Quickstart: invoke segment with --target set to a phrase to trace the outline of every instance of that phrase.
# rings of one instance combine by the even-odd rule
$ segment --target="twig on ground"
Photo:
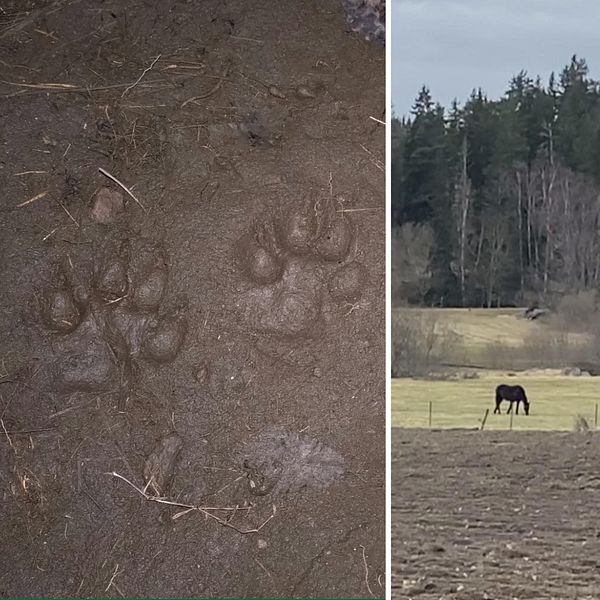
[[[135,82],[129,86],[122,92],[121,97],[122,98],[132,89],[137,85],[138,85],[147,72],[151,70],[163,54],[159,54],[152,62],[149,67],[146,68]]]
[[[41,429],[19,430],[14,430],[6,431],[5,433],[12,435],[20,435],[25,434],[30,435],[28,434],[43,432],[52,431],[56,429],[57,428],[41,428]]]
[[[49,415],[47,419],[52,419],[72,411],[89,405],[96,401],[96,397],[95,399],[85,401],[81,403],[74,406],[68,407],[67,408],[57,412]]]
[[[243,534],[247,534],[259,532],[276,514],[276,508],[274,504],[272,513],[260,526],[250,529],[242,529],[235,526],[231,523],[217,516],[209,511],[233,511],[234,513],[240,510],[249,510],[253,507],[208,507],[193,505],[172,501],[165,498],[149,495],[140,488],[123,476],[113,471],[107,474],[122,480],[135,490],[148,501],[154,502],[171,506],[181,507],[187,510],[178,513],[172,517],[174,519],[195,510],[214,520],[223,526],[233,529],[239,533]]]
[[[30,91],[23,90],[10,94],[4,95],[3,98],[8,98],[22,95],[28,93],[48,93],[52,92],[61,93],[87,93],[107,91],[131,86],[131,83],[120,83],[97,86],[83,86],[74,84],[58,83],[22,83],[5,80],[0,79],[0,83],[16,87],[26,88]],[[148,87],[154,84],[163,84],[170,83],[165,79],[151,79],[139,84],[139,85]],[[198,76],[196,73],[191,75],[175,75],[171,78],[178,80],[193,78]],[[155,85],[153,89],[161,89]],[[210,78],[214,77],[206,76]]]
[[[11,439],[5,426],[4,422],[2,418],[0,418],[0,423],[2,426],[2,428],[8,440],[10,446],[16,453],[16,449],[15,449]]]
[[[254,558],[254,560],[258,565],[269,577],[273,582],[273,577],[269,570],[256,558]]]
[[[371,589],[369,583],[369,572],[368,565],[366,559],[365,546],[361,544],[360,545],[360,546],[362,550],[362,555],[365,571],[365,580],[366,586],[369,592],[372,597],[375,597],[375,595]]]
[[[44,197],[48,194],[48,190],[46,190],[23,202],[15,206],[18,208],[25,206],[31,203]]]
[[[113,181],[121,187],[146,213],[147,210],[141,202],[131,191],[130,189],[125,186],[122,182],[102,168],[99,168],[100,173],[101,173]]]
[[[261,40],[246,37],[231,35],[228,38],[233,39],[255,43],[259,45],[263,45],[265,43]]]
[[[360,212],[378,210],[385,210],[385,207],[374,207],[370,208],[356,208],[342,209],[336,210],[337,213],[356,212]]]
[[[211,495],[217,495],[234,484],[238,481],[246,477],[246,475],[241,475],[229,483],[222,487]]]
[[[369,118],[378,123],[384,125],[386,125],[385,121],[384,121],[372,116],[369,116]]]
[[[74,84],[50,82],[46,83],[27,83],[13,82],[6,80],[0,80],[0,83],[3,83],[14,86],[35,89],[49,91],[55,90],[62,91],[84,91],[87,89]]]
[[[79,224],[77,221],[66,207],[60,200],[56,199],[56,201],[59,205],[78,228],[79,228]]]
[[[230,64],[227,64],[226,68],[225,68],[221,77],[217,83],[209,91],[204,94],[190,98],[182,103],[180,108],[184,108],[187,104],[192,103],[196,103],[197,100],[206,99],[214,94],[220,89],[229,73],[230,69]]]
[[[358,145],[367,153],[371,156],[373,157],[372,164],[378,168],[378,169],[383,171],[384,169],[384,165],[382,161],[375,157],[374,153],[366,147],[365,147],[362,143]]]
[[[51,237],[59,228],[57,227],[55,228],[45,236],[42,239],[42,241],[45,241]]]
[[[114,580],[119,573],[119,565],[117,562],[115,569],[111,578],[106,588],[105,587],[105,592],[107,592],[113,584],[114,582]]]

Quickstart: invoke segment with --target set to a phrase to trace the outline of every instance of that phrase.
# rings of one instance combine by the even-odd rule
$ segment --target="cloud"
[[[524,68],[532,76],[540,75],[545,82],[551,71],[560,71],[568,62],[573,54],[586,58],[591,68],[591,76],[600,73],[600,47],[597,42],[597,24],[600,20],[600,3],[581,0],[502,0],[392,0],[392,100],[397,114],[407,114],[421,85],[426,84],[431,88],[434,98],[447,106],[455,96],[463,103],[474,87],[481,87],[492,97],[499,97],[507,88],[510,78]]]

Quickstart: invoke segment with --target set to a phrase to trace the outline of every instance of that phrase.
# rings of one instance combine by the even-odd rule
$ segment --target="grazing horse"
[[[512,386],[506,385],[500,385],[496,387],[495,398],[495,406],[494,413],[501,414],[500,406],[503,400],[509,401],[509,407],[506,414],[511,413],[513,405],[516,401],[516,409],[515,413],[519,414],[519,404],[523,402],[525,412],[525,416],[529,414],[529,408],[530,404],[527,398],[524,388],[519,385]]]

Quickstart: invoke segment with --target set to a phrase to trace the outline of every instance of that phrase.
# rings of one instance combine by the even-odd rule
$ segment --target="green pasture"
[[[519,384],[525,388],[531,404],[529,417],[522,414],[513,417],[512,430],[558,430],[573,431],[576,415],[582,415],[593,430],[595,422],[596,407],[600,402],[600,377],[578,377],[555,375],[520,375],[511,377],[501,373],[484,373],[477,379],[469,379],[434,381],[404,378],[392,380],[392,427],[429,428],[429,405],[431,401],[431,428],[478,428],[486,410],[490,411],[485,426],[485,430],[508,430],[510,426],[510,416],[505,414],[508,406],[505,401],[502,406],[503,415],[494,415],[494,392],[497,385],[503,383],[512,385]]]

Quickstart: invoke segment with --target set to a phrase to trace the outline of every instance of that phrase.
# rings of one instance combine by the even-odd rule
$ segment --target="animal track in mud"
[[[277,428],[269,428],[261,433],[244,452],[243,465],[247,473],[249,490],[253,495],[262,496],[270,494],[281,495],[296,492],[304,488],[326,489],[344,475],[344,459],[338,452],[307,436]]]
[[[74,268],[59,269],[50,286],[38,300],[37,307],[42,325],[55,334],[52,339],[52,370],[54,386],[59,390],[69,392],[79,391],[92,392],[109,391],[129,384],[133,366],[141,359],[155,364],[173,361],[183,345],[186,332],[186,320],[180,311],[161,311],[167,289],[169,272],[165,252],[147,240],[122,243],[117,252],[108,249],[105,257],[95,257],[92,270],[76,273]]]
[[[335,209],[333,201],[324,202],[309,198],[296,210],[257,222],[239,241],[237,252],[242,271],[253,286],[241,294],[238,305],[247,323],[256,331],[284,336],[315,336],[322,328],[323,307],[329,301],[337,304],[355,302],[362,295],[368,279],[366,267],[359,262],[351,259],[356,235],[355,228],[349,217]]]

